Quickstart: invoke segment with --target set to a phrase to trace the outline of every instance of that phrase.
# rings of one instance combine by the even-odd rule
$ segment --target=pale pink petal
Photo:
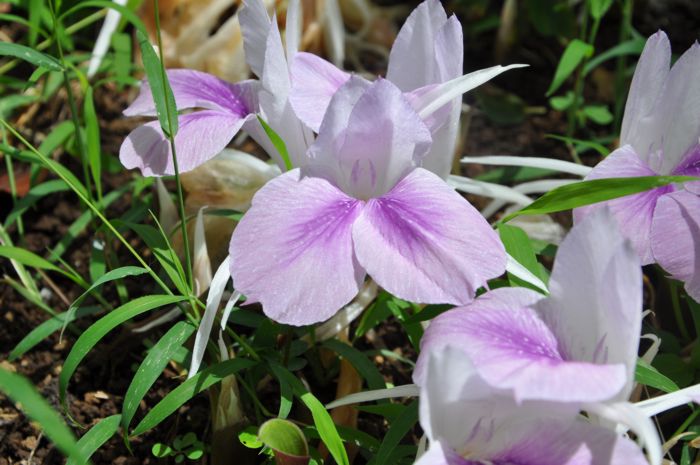
[[[437,83],[437,64],[435,54],[435,37],[447,20],[447,16],[439,0],[426,0],[413,11],[402,27],[391,49],[387,73],[387,78],[394,83],[403,91],[410,91],[429,84]],[[462,54],[457,55],[462,42],[453,45],[455,49],[453,58],[461,60]]]
[[[673,186],[666,186],[636,194],[623,197],[606,202],[596,204],[574,210],[574,216],[576,224],[590,213],[607,205],[613,213],[622,234],[631,241],[641,260],[642,264],[648,264],[653,262],[649,237],[651,229],[651,223],[657,199],[661,196],[673,190]],[[630,144],[616,150],[595,167],[585,180],[611,178],[653,176],[657,175],[638,155]]]
[[[566,360],[559,351],[560,342],[533,309],[527,308],[492,308],[480,309],[478,299],[475,304],[449,311],[435,318],[426,332],[424,350],[430,351],[447,344],[461,348],[470,358],[479,374],[489,384],[499,389],[510,390],[517,402],[532,400],[566,402],[604,401],[618,394],[625,384],[626,370],[623,364],[607,365]]]
[[[674,278],[684,282],[686,291],[696,301],[700,302],[700,196],[689,192],[678,191],[659,198],[652,225],[651,239],[654,256],[658,263]]]
[[[263,72],[263,65],[264,61],[268,35],[270,30],[271,22],[262,0],[244,0],[242,9],[238,12],[239,21],[241,26],[244,43],[244,49],[247,62],[256,76],[261,77]]]
[[[290,68],[292,83],[290,101],[298,117],[310,128],[318,133],[323,117],[334,94],[350,78],[350,74],[339,69],[329,62],[313,54],[301,52],[295,55]]]
[[[543,298],[542,294],[525,288],[517,287],[504,287],[487,292],[476,299],[468,306],[471,310],[485,311],[506,309],[515,311],[533,305]],[[428,358],[427,354],[451,343],[450,337],[443,337],[442,324],[439,318],[435,318],[421,340],[421,354],[418,358],[413,375],[414,382],[419,385],[424,384],[425,380]],[[459,328],[450,328],[447,324],[444,329],[449,332],[453,331],[458,334]],[[455,342],[459,343],[458,336]]]
[[[307,325],[328,319],[357,294],[363,281],[364,271],[356,262],[353,252],[351,227],[362,207],[362,202],[348,197],[327,181],[319,178],[301,177],[299,169],[295,169],[270,181],[253,198],[252,206],[235,229],[230,245],[231,269],[235,288],[248,297],[248,302],[260,302],[266,315],[278,322],[294,325]]]
[[[662,161],[659,174],[669,174],[679,165],[686,154],[693,146],[697,145],[700,138],[700,78],[700,45],[696,42],[675,63],[669,73],[664,87],[659,99],[659,104],[655,110],[656,121],[662,135],[661,145],[662,151]]]
[[[631,144],[644,161],[649,162],[649,151],[652,146],[660,137],[659,128],[654,126],[654,111],[657,100],[662,90],[669,71],[671,55],[671,47],[665,32],[659,31],[648,39],[638,62],[632,81],[627,99],[620,137],[620,145]]]
[[[464,304],[473,300],[476,290],[489,280],[504,273],[506,261],[504,248],[497,235],[477,210],[433,173],[418,167],[399,182],[390,192],[379,198],[370,199],[353,227],[353,239],[358,260],[379,285],[398,297],[415,302]]]
[[[178,168],[181,173],[192,170],[220,153],[237,133],[246,120],[231,114],[215,111],[205,110],[179,116],[179,129],[175,139],[175,146],[178,159]],[[133,130],[122,143],[119,154],[121,163],[128,169],[139,168],[144,176],[158,176],[174,174],[172,155],[169,141],[164,135],[158,122],[154,121],[143,125]]]
[[[373,83],[359,99],[353,108],[344,131],[342,144],[335,154],[343,177],[340,186],[344,191],[357,198],[367,199],[385,194],[404,176],[415,166],[415,161],[421,159],[427,151],[432,140],[428,129],[398,88],[387,80],[379,79]],[[334,107],[327,112],[338,111]]]
[[[259,85],[256,81],[244,81],[234,84],[227,82],[207,73],[185,69],[167,70],[168,79],[173,92],[178,110],[193,108],[200,108],[230,113],[242,117],[257,111],[257,93]],[[156,111],[151,90],[148,82],[144,79],[138,96],[127,109],[123,112],[125,116],[156,116]]]
[[[625,400],[631,393],[640,337],[642,314],[642,274],[639,259],[628,241],[620,234],[613,215],[604,207],[592,213],[574,227],[559,247],[549,283],[550,297],[535,304],[538,310],[559,341],[559,349],[566,360],[596,363],[622,365],[626,386],[614,400]],[[612,380],[607,387],[612,388]]]
[[[699,143],[690,149],[682,161],[674,170],[672,174],[676,175],[693,176],[700,178],[700,143]],[[684,188],[689,191],[694,193],[700,195],[700,181],[693,181],[684,183]]]

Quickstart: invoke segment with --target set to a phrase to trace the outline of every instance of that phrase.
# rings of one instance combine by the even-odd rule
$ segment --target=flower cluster
[[[611,412],[626,412],[654,464],[660,461],[658,438],[647,417],[627,401],[633,389],[642,318],[642,264],[656,262],[686,285],[689,295],[700,299],[700,182],[666,187],[576,211],[576,225],[559,248],[546,296],[523,288],[499,288],[475,297],[478,289],[505,272],[507,254],[496,233],[477,210],[446,184],[456,143],[462,94],[513,67],[493,67],[462,76],[462,29],[455,17],[448,18],[439,1],[426,0],[409,17],[392,48],[386,77],[372,81],[342,70],[312,54],[299,52],[299,1],[290,0],[285,41],[260,1],[247,1],[240,15],[248,63],[259,79],[232,84],[198,71],[168,70],[178,110],[194,110],[179,116],[180,131],[174,141],[180,170],[189,171],[217,155],[241,129],[263,147],[283,171],[259,190],[231,237],[228,264],[235,288],[277,322],[304,326],[326,320],[356,296],[368,276],[394,296],[415,302],[459,305],[433,320],[424,335],[414,378],[421,391],[421,424],[431,444],[420,465],[531,464],[647,464],[642,449],[607,425]],[[648,41],[633,81],[621,135],[622,146],[594,169],[588,178],[700,174],[700,79],[700,47],[694,45],[669,72],[670,50],[666,36],[659,32]],[[119,153],[123,164],[148,176],[174,173],[170,143],[154,121],[132,131]],[[125,115],[156,115],[151,92],[146,83]],[[258,116],[286,143],[286,154],[270,139]]]

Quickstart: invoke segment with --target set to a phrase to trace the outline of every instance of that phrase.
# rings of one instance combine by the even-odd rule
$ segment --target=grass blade
[[[418,401],[414,400],[402,411],[391,425],[376,455],[370,461],[367,465],[373,465],[390,463],[389,458],[402,439],[414,426],[418,419]]]
[[[158,341],[150,350],[138,369],[131,382],[124,398],[121,421],[122,428],[127,431],[140,402],[172,358],[174,354],[191,335],[194,331],[194,326],[187,322],[182,321],[177,323],[164,335]]]
[[[66,391],[70,379],[80,363],[90,350],[110,331],[121,324],[145,312],[167,305],[176,303],[185,300],[184,296],[161,295],[150,295],[137,298],[117,308],[93,324],[78,338],[65,361],[64,365],[59,377],[59,397],[62,404],[66,406]]]
[[[173,413],[181,406],[199,393],[220,382],[224,378],[245,369],[252,367],[256,363],[247,359],[237,358],[218,363],[203,370],[184,382],[172,391],[155,406],[148,413],[133,431],[132,436],[137,436],[153,428],[162,422],[166,418]]]
[[[100,136],[100,129],[94,103],[92,87],[88,87],[85,96],[83,104],[83,111],[86,135],[86,145],[88,158],[88,162],[93,180],[98,194],[98,198],[101,198],[102,191],[101,178],[101,159]]]
[[[78,446],[83,457],[89,458],[106,442],[117,432],[120,422],[121,415],[116,414],[103,419],[96,424],[88,431],[84,434],[78,442]],[[66,463],[66,465],[78,465],[81,463],[71,458]]]
[[[0,42],[0,56],[11,56],[20,59],[38,67],[43,67],[53,71],[63,71],[63,67],[59,61],[52,57],[29,47],[18,44],[6,42]]]
[[[21,409],[30,419],[39,424],[48,438],[66,455],[81,459],[81,463],[86,463],[76,442],[74,435],[54,409],[48,403],[44,398],[39,395],[28,380],[19,375],[0,368],[0,390],[15,402],[21,404]]]

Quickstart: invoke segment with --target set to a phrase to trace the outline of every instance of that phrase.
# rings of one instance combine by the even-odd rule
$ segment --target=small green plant
[[[161,443],[154,444],[151,450],[152,454],[158,458],[174,457],[175,463],[182,463],[186,458],[193,461],[201,458],[204,454],[206,450],[205,444],[197,438],[196,433],[189,432],[184,435],[176,437],[173,441],[171,446]]]

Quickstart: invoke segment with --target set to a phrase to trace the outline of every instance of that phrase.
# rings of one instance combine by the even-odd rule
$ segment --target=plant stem
[[[624,74],[627,63],[627,58],[623,53],[616,59],[616,65],[614,87],[616,97],[614,111],[616,133],[620,133],[624,99],[619,97],[625,94],[624,85],[625,83]],[[622,11],[618,43],[623,43],[630,35],[631,27],[631,22],[633,7],[633,0],[623,0]]]
[[[187,230],[187,224],[184,205],[184,197],[180,178],[174,138],[174,134],[168,134],[172,153],[173,165],[177,190],[177,195],[179,214],[181,219],[180,223],[185,259],[186,276],[190,289],[194,290],[194,274],[192,268],[192,260]],[[158,0],[153,0],[155,15],[154,13],[157,41],[159,58],[162,77],[163,82],[167,82],[167,77],[165,70],[159,15],[159,5]],[[168,118],[169,128],[173,127],[172,121],[170,121],[170,116],[169,99],[165,97],[166,113]]]
[[[682,313],[679,296],[679,286],[674,280],[668,279],[669,288],[672,306],[677,325],[680,331],[681,336],[684,340],[688,341],[692,340],[688,331],[685,324]]]

